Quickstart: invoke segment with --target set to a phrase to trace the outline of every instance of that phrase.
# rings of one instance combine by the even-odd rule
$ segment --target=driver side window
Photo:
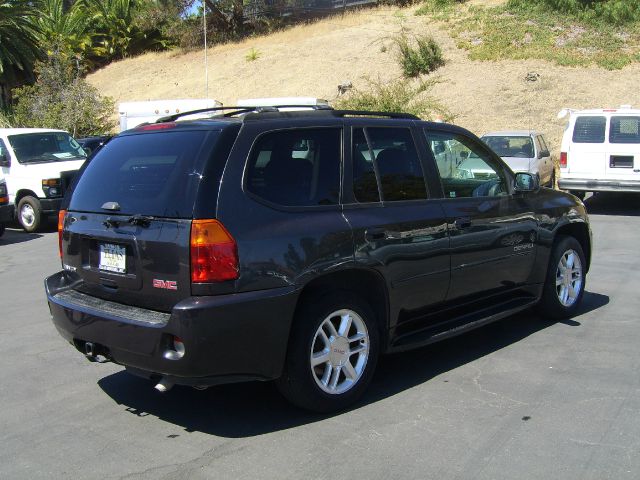
[[[472,197],[499,196],[508,194],[506,176],[500,163],[495,161],[483,148],[471,139],[455,133],[425,130],[426,137],[438,167],[445,197],[449,198]]]

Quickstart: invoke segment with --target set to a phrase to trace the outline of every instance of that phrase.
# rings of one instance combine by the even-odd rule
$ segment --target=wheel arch
[[[33,191],[28,189],[21,189],[16,192],[16,194],[14,202],[17,209],[17,206],[21,199],[27,196],[31,196],[35,198],[36,199],[38,199],[38,195]]]
[[[573,222],[560,226],[555,233],[555,239],[560,235],[570,236],[576,239],[581,245],[586,261],[586,266],[585,271],[588,272],[591,261],[591,253],[592,243],[591,236],[589,232],[589,228],[587,224],[583,222]]]
[[[385,352],[388,341],[389,311],[389,297],[387,287],[382,276],[377,272],[369,269],[359,268],[353,268],[325,274],[310,281],[303,287],[298,298],[295,311],[299,310],[301,306],[313,298],[317,298],[335,291],[349,291],[355,293],[369,304],[376,316],[376,322],[379,329],[381,350]]]

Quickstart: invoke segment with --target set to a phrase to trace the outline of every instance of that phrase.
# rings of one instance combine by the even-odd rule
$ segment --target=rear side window
[[[410,130],[405,128],[396,128],[374,127],[374,128],[354,129],[352,150],[353,166],[353,191],[357,202],[363,202],[388,201],[397,201],[427,199],[427,193],[423,171]]]
[[[576,118],[573,133],[573,143],[604,143],[605,139],[605,132],[606,118],[603,116],[580,116]]]
[[[609,138],[610,143],[640,143],[640,133],[639,128],[640,120],[640,116],[613,116],[611,118]]]
[[[285,206],[310,206],[335,205],[339,203],[341,147],[341,129],[333,128],[318,128],[314,129],[300,129],[270,132],[260,137],[250,154],[247,173],[246,188],[255,195],[270,202]]]
[[[70,202],[69,209],[79,211],[106,212],[100,207],[107,202],[117,202],[120,206],[120,211],[113,213],[138,214],[178,218],[190,218],[193,212],[195,195],[200,178],[195,166],[207,135],[218,136],[220,132],[194,131],[175,131],[117,137],[105,145],[86,168],[76,186]]]

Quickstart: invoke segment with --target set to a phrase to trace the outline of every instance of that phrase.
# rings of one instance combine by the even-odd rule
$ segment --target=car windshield
[[[530,158],[534,156],[534,149],[531,137],[527,136],[486,136],[481,138],[499,157],[517,157]]]
[[[19,163],[45,163],[72,160],[81,159],[85,159],[87,155],[80,145],[66,132],[40,132],[36,133],[31,133],[14,135],[10,135],[8,139]]]

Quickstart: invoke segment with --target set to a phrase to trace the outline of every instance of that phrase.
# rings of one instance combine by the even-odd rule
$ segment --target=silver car
[[[503,159],[514,172],[527,172],[538,175],[541,184],[553,188],[555,184],[555,171],[548,147],[542,134],[534,131],[521,130],[490,132],[480,138]]]

